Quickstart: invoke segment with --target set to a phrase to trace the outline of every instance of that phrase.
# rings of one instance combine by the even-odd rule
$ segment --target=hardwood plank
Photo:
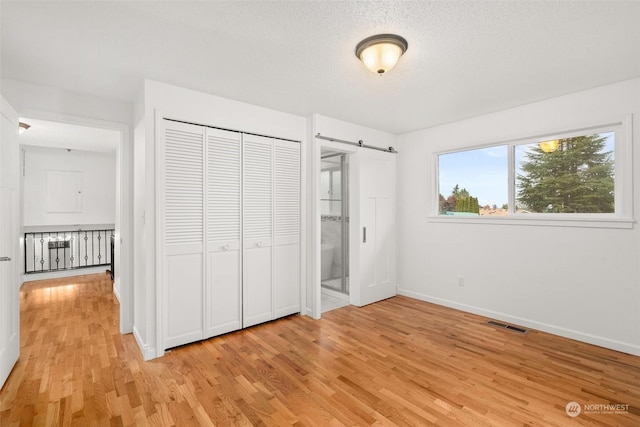
[[[0,426],[50,425],[120,425],[177,426],[192,425],[241,426],[286,425],[304,426],[403,425],[490,426],[640,425],[640,358],[536,331],[521,334],[487,325],[486,318],[399,296],[361,308],[349,306],[325,313],[321,321],[294,316],[172,350],[162,359],[144,363],[132,335],[118,334],[118,305],[109,279],[102,274],[81,277],[26,283],[21,290],[21,357],[0,394]],[[629,404],[629,410],[618,414],[586,413],[570,419],[564,409],[571,400],[586,404]]]

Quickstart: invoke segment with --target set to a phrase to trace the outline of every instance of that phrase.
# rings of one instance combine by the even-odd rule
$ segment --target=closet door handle
[[[363,243],[366,243],[367,239],[367,231],[366,227],[363,227]]]
[[[257,248],[258,247],[262,247],[262,242],[260,241],[256,243]]]
[[[228,251],[230,249],[230,245],[228,244],[224,244],[226,245],[222,246],[223,251]]]
[[[3,261],[11,261],[11,258],[9,257],[0,257],[0,262]]]

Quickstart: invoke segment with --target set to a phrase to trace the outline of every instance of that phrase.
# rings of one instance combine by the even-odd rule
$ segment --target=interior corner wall
[[[115,224],[116,206],[116,152],[107,153],[76,150],[69,151],[59,148],[36,147],[24,147],[24,226],[67,226],[105,224]],[[55,191],[68,189],[49,188],[47,181],[47,171],[56,171],[77,172],[81,173],[81,212],[50,212],[47,203],[48,198],[56,195],[46,194],[48,190]]]
[[[139,293],[145,300],[135,302],[143,306],[145,321],[144,331],[140,328],[139,345],[141,345],[146,359],[161,356],[165,350],[158,347],[157,308],[158,288],[156,238],[155,159],[156,123],[160,116],[205,125],[287,139],[301,141],[302,155],[306,154],[307,138],[307,118],[244,103],[151,80],[145,80],[143,92],[135,107],[136,121],[136,153],[145,158],[143,167],[136,158],[136,167],[144,168],[144,180],[143,189],[137,186],[136,203],[142,203],[144,207],[144,284],[145,290]],[[304,282],[306,264],[303,252],[301,279]],[[302,176],[306,176],[306,163],[302,161]],[[306,219],[302,217],[302,229],[306,230]],[[141,137],[145,147],[137,147]],[[306,197],[303,190],[302,199]],[[143,129],[137,130],[141,124]],[[305,237],[303,232],[302,241]]]
[[[622,229],[449,223],[429,222],[427,217],[437,211],[431,200],[437,186],[432,168],[436,153],[544,134],[553,131],[574,129],[589,123],[596,125],[633,115],[633,212],[640,213],[640,150],[638,132],[640,128],[640,78],[618,83],[470,119],[405,134],[399,136],[398,174],[399,274],[401,294],[633,354],[640,355],[640,229],[637,223],[630,229]],[[465,276],[465,287],[457,286],[458,276]]]

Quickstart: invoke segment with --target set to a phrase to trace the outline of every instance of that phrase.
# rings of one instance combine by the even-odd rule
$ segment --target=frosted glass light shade
[[[372,36],[361,41],[356,48],[356,55],[365,65],[369,70],[381,75],[388,71],[396,65],[400,57],[406,50],[408,46],[407,41],[403,38],[399,36],[391,34],[383,34],[381,35]]]
[[[542,151],[546,153],[550,153],[556,151],[558,148],[559,144],[559,140],[549,140],[547,141],[543,141],[539,143],[539,146]]]

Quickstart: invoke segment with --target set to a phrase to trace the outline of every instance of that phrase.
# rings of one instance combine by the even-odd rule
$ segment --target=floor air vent
[[[489,320],[487,323],[491,325],[511,330],[521,333],[527,333],[527,330],[522,328],[498,322],[499,321]]]

